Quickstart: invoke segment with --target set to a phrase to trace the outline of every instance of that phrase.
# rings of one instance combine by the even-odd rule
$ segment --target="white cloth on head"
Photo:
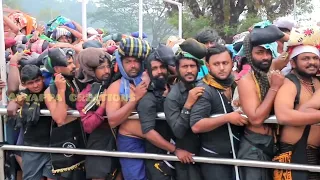
[[[88,27],[87,29],[87,33],[91,35],[98,35],[99,34],[98,31],[97,31],[93,28],[92,27]]]
[[[294,26],[295,28],[296,22],[294,19],[287,17],[281,17],[277,19],[272,23],[279,28],[285,28],[290,30],[291,31]]]
[[[292,51],[289,57],[289,59],[291,59],[303,53],[312,53],[320,57],[320,55],[319,48],[318,50],[315,46],[305,45],[302,45],[295,47]]]

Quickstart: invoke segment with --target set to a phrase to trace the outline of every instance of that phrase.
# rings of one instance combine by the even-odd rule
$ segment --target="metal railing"
[[[70,110],[66,112],[69,116],[80,117],[79,112],[76,110]],[[264,122],[267,123],[278,123],[276,118],[275,116],[271,116]],[[41,111],[40,109],[40,114],[43,116],[51,116],[50,111],[46,109],[42,109]],[[158,113],[157,114],[157,119],[160,120],[165,120],[165,114],[162,112]],[[0,115],[7,115],[7,111],[6,108],[2,107],[0,107]],[[138,113],[137,112],[133,112],[129,119],[138,119],[139,117]],[[210,117],[215,117],[223,115],[221,114],[217,114],[212,116]],[[108,117],[106,116],[105,116],[106,118]]]
[[[127,152],[105,151],[98,150],[80,149],[59,148],[43,147],[22,146],[14,145],[5,145],[0,146],[0,179],[4,179],[4,151],[16,151],[39,152],[51,153],[72,154],[98,156],[118,157],[123,158],[151,159],[155,160],[178,161],[180,160],[177,157],[172,155],[165,155],[145,153],[131,153]],[[285,169],[306,171],[313,172],[320,172],[320,166],[300,164],[293,164],[263,161],[244,160],[238,159],[215,158],[207,157],[202,157],[194,156],[193,158],[196,163],[202,163],[217,164],[239,166],[276,169]],[[7,115],[7,109],[4,107],[0,107],[0,142],[4,142],[3,135],[3,119],[2,115]],[[264,123],[277,123],[276,117],[271,115]],[[79,117],[79,112],[75,110],[68,111],[68,115],[71,116]],[[40,112],[42,116],[50,116],[49,110],[41,110]],[[128,118],[135,119],[139,118],[138,114],[135,112]],[[158,113],[158,119],[165,119],[164,113]],[[210,117],[216,117],[221,115],[217,114]]]
[[[1,150],[24,151],[31,152],[44,152],[49,153],[72,154],[98,156],[118,157],[125,158],[148,159],[156,160],[179,161],[178,157],[171,155],[165,155],[146,153],[133,153],[125,152],[105,151],[97,150],[79,149],[57,148],[34,147],[28,146],[4,145],[1,148]],[[195,162],[199,163],[203,163],[218,164],[239,166],[254,167],[276,169],[283,169],[300,170],[312,172],[320,172],[320,166],[316,166],[296,164],[278,163],[274,162],[260,161],[246,160],[236,159],[218,158],[200,157],[194,156],[193,158]]]

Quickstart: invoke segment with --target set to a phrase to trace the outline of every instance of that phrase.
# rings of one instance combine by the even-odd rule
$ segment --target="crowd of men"
[[[9,118],[7,125],[8,142],[12,144],[43,147],[77,148],[110,151],[163,154],[171,154],[177,156],[180,162],[172,162],[160,160],[106,157],[28,152],[14,152],[15,157],[21,168],[24,180],[83,180],[87,179],[98,180],[112,179],[137,180],[286,180],[320,180],[320,173],[247,167],[239,167],[217,164],[195,163],[192,156],[238,159],[319,165],[320,128],[316,124],[320,122],[320,84],[317,74],[320,67],[320,59],[319,46],[305,43],[300,39],[301,45],[290,46],[290,32],[296,23],[287,18],[279,18],[272,24],[268,21],[261,22],[252,26],[249,31],[236,35],[232,43],[226,45],[214,30],[205,28],[196,35],[185,40],[171,36],[166,43],[152,48],[145,37],[136,37],[138,33],[127,35],[118,34],[103,36],[103,30],[91,28],[84,32],[79,24],[60,15],[44,27],[37,24],[36,19],[20,11],[5,9],[8,15],[4,17],[6,52],[8,71],[7,84],[0,82],[0,88],[7,87],[8,101],[7,109]],[[270,115],[276,115],[279,124],[264,123]],[[67,110],[79,110],[80,117],[68,116]],[[49,109],[51,116],[41,116],[40,109]],[[304,32],[305,37],[310,37],[319,30],[313,29],[312,33]],[[7,168],[6,179],[15,179]],[[87,33],[88,39],[82,40],[82,33]],[[159,113],[164,113],[166,119],[159,119]]]

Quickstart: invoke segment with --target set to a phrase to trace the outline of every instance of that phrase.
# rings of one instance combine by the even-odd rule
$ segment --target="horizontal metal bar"
[[[179,6],[182,6],[182,3],[171,0],[162,0],[165,2]]]
[[[79,112],[76,110],[70,110],[66,112],[69,116],[80,117]],[[275,116],[271,116],[264,122],[267,123],[277,123],[276,117]],[[43,116],[51,116],[50,111],[46,109],[42,109],[41,111],[40,109],[40,114]],[[132,112],[132,115],[128,118],[131,119],[139,119],[139,116],[137,112]],[[0,108],[0,115],[7,115],[7,109],[5,107],[1,107],[3,108]],[[165,120],[165,115],[162,111],[161,113],[158,113],[157,116],[158,119]],[[210,117],[215,117],[223,115],[224,114],[215,114],[217,115],[213,115]],[[107,116],[104,117],[107,118]]]
[[[95,156],[102,156],[115,157],[128,158],[147,159],[160,160],[175,161],[179,161],[177,157],[172,155],[164,155],[145,153],[132,153],[126,152],[104,151],[98,150],[78,149],[60,148],[38,147],[24,146],[8,145],[4,145],[0,147],[3,150],[17,151],[40,152],[66,154],[90,155]],[[263,161],[259,161],[245,160],[235,159],[217,158],[201,157],[195,156],[193,158],[195,162],[200,163],[219,164],[226,165],[230,165],[252,167],[264,168],[277,169],[283,169],[300,170],[314,172],[320,172],[320,166],[316,166],[297,164],[280,163]]]

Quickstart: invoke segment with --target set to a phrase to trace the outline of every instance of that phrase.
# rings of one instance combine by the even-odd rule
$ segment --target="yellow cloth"
[[[209,74],[208,74],[203,78],[203,82],[208,85],[216,88],[221,90],[225,90],[229,87],[224,87],[214,79],[214,77]]]
[[[251,72],[253,80],[254,80],[256,88],[258,92],[259,100],[261,101],[262,100],[260,87],[258,82],[256,78],[257,77],[255,77],[253,72]]]

